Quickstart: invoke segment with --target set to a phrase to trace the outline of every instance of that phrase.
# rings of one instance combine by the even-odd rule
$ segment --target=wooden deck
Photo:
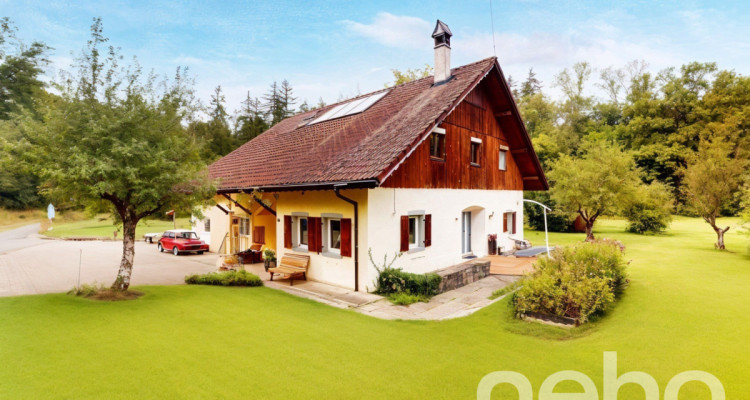
[[[515,257],[491,255],[482,258],[491,262],[490,273],[494,275],[503,275],[522,276],[534,271],[532,264],[536,261],[537,257]]]

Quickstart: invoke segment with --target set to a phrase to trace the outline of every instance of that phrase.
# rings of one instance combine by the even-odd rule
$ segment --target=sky
[[[70,65],[85,45],[93,17],[102,17],[105,34],[115,46],[119,46],[126,59],[136,56],[144,69],[171,76],[178,66],[188,67],[199,97],[206,103],[213,88],[220,84],[225,92],[228,110],[236,110],[248,92],[254,97],[261,97],[273,81],[289,80],[299,100],[334,102],[340,98],[376,90],[393,80],[391,69],[419,68],[433,63],[432,31],[438,18],[452,29],[452,63],[454,67],[496,55],[505,73],[520,82],[532,66],[548,92],[554,95],[553,76],[578,61],[589,61],[597,73],[608,66],[621,67],[633,60],[645,60],[653,71],[694,61],[715,61],[719,67],[750,75],[750,1],[544,1],[540,0],[388,1],[338,1],[322,2],[276,0],[234,1],[87,1],[44,1],[0,0],[0,15],[12,18],[23,41],[41,40],[52,47],[50,77],[58,70],[71,70]]]

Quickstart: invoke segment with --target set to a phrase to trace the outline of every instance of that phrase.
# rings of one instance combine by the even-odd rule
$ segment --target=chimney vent
[[[450,55],[451,50],[450,41],[452,34],[449,28],[444,22],[437,20],[436,26],[432,35],[435,43],[434,52],[435,61],[434,70],[434,84],[437,85],[446,82],[451,78]]]

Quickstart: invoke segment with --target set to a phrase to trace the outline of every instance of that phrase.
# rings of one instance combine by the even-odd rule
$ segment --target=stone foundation
[[[490,261],[480,261],[476,260],[449,267],[441,270],[435,271],[442,279],[439,288],[439,293],[443,293],[447,291],[456,289],[487,277],[490,273]]]

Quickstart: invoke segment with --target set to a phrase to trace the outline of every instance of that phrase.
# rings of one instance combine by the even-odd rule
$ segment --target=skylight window
[[[314,124],[363,112],[373,105],[387,94],[388,94],[388,91],[384,91],[339,105],[331,109],[308,124]]]

